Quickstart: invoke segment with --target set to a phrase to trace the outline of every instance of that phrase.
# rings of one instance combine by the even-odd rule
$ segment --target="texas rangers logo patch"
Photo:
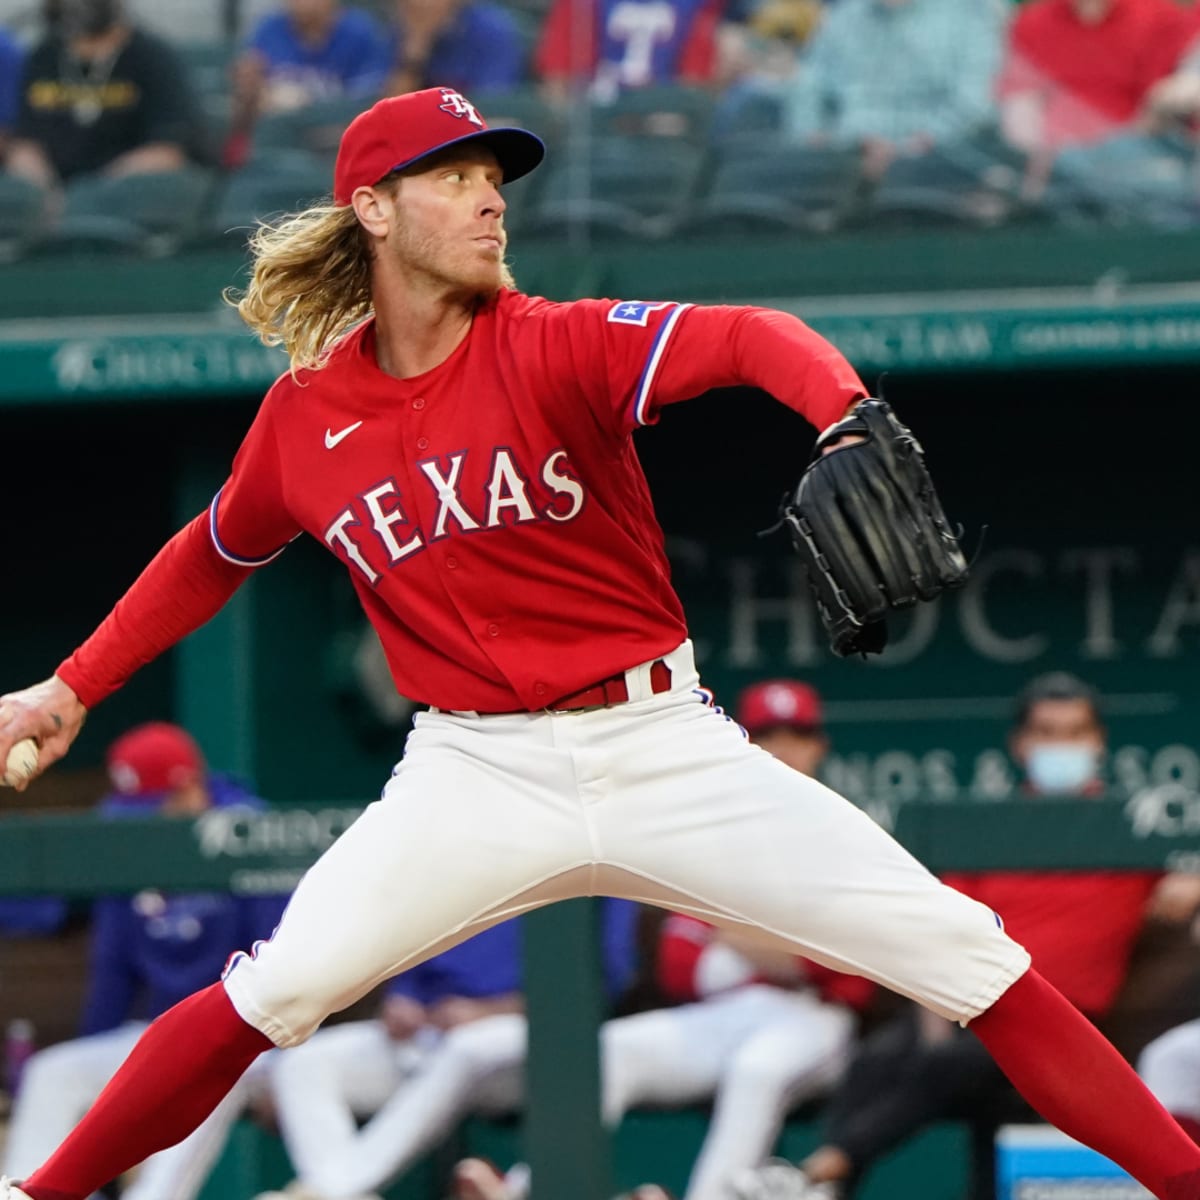
[[[614,305],[609,311],[606,318],[609,323],[646,327],[651,314],[662,309],[673,307],[674,302],[648,302],[635,301],[631,302],[620,302]]]
[[[464,117],[468,118],[470,122],[483,127],[484,123],[474,106],[457,91],[450,89],[443,89],[441,95],[442,102],[439,106],[440,109],[460,119]]]

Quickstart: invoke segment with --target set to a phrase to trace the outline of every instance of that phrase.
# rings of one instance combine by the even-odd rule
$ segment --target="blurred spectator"
[[[225,155],[226,165],[237,166],[247,155],[250,135],[258,116],[292,111],[320,101],[346,97],[361,97],[364,108],[382,93],[392,64],[388,35],[374,17],[355,8],[343,8],[338,0],[285,0],[281,9],[264,17],[251,34],[233,68],[234,103]]]
[[[823,1116],[825,1142],[798,1167],[771,1163],[739,1181],[738,1200],[782,1200],[810,1196],[815,1186],[827,1200],[853,1193],[870,1165],[934,1120],[950,1117],[990,1120],[1012,1116],[1021,1105],[1015,1092],[972,1032],[912,1004],[864,1040]],[[1125,979],[1134,943],[1148,914],[1163,915],[1176,905],[1157,902],[1180,878],[1142,871],[998,871],[975,874],[948,874],[945,881],[996,911],[1010,934],[1029,949],[1035,967],[1091,1019],[1102,1019],[1112,1006]],[[1018,698],[1009,746],[1031,796],[1102,794],[1107,737],[1094,690],[1070,674],[1055,673],[1034,679]],[[1198,895],[1195,878],[1181,880],[1193,912]]]
[[[561,102],[580,86],[589,86],[597,99],[610,100],[623,89],[670,83],[711,84],[718,78],[717,30],[726,15],[727,0],[553,0],[536,54],[536,66],[550,100]]]
[[[0,166],[4,162],[12,132],[16,122],[19,109],[21,80],[24,58],[24,54],[20,46],[4,29],[0,27]]]
[[[1155,84],[1172,74],[1197,31],[1196,14],[1174,0],[1031,0],[1017,9],[999,85],[1004,134],[1013,145],[1032,153],[1052,153],[1065,146],[1098,141],[1134,126]]]
[[[523,81],[525,50],[519,29],[512,15],[502,5],[482,0],[395,0],[393,66],[387,89],[390,95],[436,86],[445,86],[470,95],[510,91]]]
[[[1160,80],[1147,93],[1143,109],[1142,120],[1148,132],[1159,133],[1177,129],[1192,133],[1196,119],[1200,116],[1200,44],[1193,42],[1191,47],[1172,74]]]
[[[1138,1061],[1138,1071],[1150,1089],[1192,1139],[1200,1145],[1200,1018],[1171,1029],[1153,1040],[1145,1047]]]
[[[1175,99],[1169,80],[1199,29],[1195,12],[1172,0],[1033,0],[1018,11],[1000,84],[1003,132],[1007,142],[1028,155],[1020,190],[1027,200],[1042,201],[1065,214],[1077,211],[1167,223],[1190,223],[1194,218],[1189,171],[1192,147],[1148,136]]]
[[[39,1051],[28,1060],[8,1129],[4,1172],[23,1178],[52,1151],[86,1111],[152,1019],[187,996],[219,978],[231,953],[270,935],[282,912],[286,896],[236,898],[224,893],[173,894],[147,888],[134,896],[99,897],[93,907],[89,976],[80,1037]],[[115,741],[106,756],[112,789],[99,808],[113,820],[156,813],[166,816],[197,817],[215,808],[261,808],[261,802],[231,778],[209,773],[195,741],[177,726],[159,722],[136,727]],[[197,1131],[182,1143],[149,1159],[124,1194],[127,1200],[189,1200],[196,1195],[254,1081],[250,1075]]]
[[[811,145],[855,146],[863,149],[867,174],[876,179],[896,154],[921,155],[942,144],[963,140],[987,125],[994,117],[992,93],[1002,49],[1003,13],[994,0],[840,0],[828,8],[823,22],[813,36],[799,74],[784,88],[784,124],[793,138]]]
[[[809,685],[790,679],[762,681],[745,689],[740,695],[737,706],[737,719],[753,742],[795,770],[815,778],[829,750],[829,739],[824,730],[822,705],[819,694]]]
[[[82,174],[97,172],[113,177],[181,169],[191,159],[203,160],[207,153],[202,120],[180,59],[165,42],[135,27],[124,14],[120,0],[44,0],[47,36],[30,51],[23,77],[19,113],[7,164],[10,171],[51,189]]]

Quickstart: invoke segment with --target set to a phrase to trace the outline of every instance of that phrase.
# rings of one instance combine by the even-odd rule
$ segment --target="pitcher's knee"
[[[357,994],[343,995],[321,987],[322,980],[273,969],[259,961],[245,960],[225,973],[224,985],[231,1001],[241,1017],[271,1040],[277,1047],[288,1048],[305,1042],[327,1017],[347,1006],[358,998]]]

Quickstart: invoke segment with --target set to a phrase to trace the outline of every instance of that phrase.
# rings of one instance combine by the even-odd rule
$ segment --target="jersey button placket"
[[[499,636],[501,631],[500,627],[497,623],[493,622],[488,624],[486,631],[489,636],[494,638]]]
[[[422,436],[417,439],[416,444],[418,450],[423,451],[428,449],[430,443],[427,437]]]
[[[412,408],[418,411],[422,410],[426,404],[424,397],[415,397],[412,402]]]

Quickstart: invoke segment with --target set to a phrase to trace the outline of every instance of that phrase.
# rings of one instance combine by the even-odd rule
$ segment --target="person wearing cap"
[[[814,778],[818,777],[821,765],[829,750],[829,740],[824,728],[822,703],[819,694],[809,685],[792,679],[773,679],[755,683],[742,691],[736,707],[737,721],[746,731],[751,741],[797,771]]]
[[[239,898],[220,893],[175,894],[149,889],[132,896],[101,896],[92,907],[88,979],[79,1037],[41,1050],[29,1059],[13,1109],[4,1150],[4,1174],[17,1177],[31,1170],[49,1154],[92,1103],[150,1022],[218,974],[231,954],[258,939],[268,937],[280,918],[286,896]],[[129,730],[113,742],[105,755],[110,788],[99,804],[99,812],[111,820],[150,815],[196,817],[213,808],[261,809],[263,803],[234,778],[208,770],[198,744],[183,728],[166,722],[151,722]],[[186,1200],[197,1195],[232,1123],[257,1084],[250,1078],[184,1143],[150,1158],[123,1195],[129,1200]]]
[[[442,87],[386,98],[355,118],[340,139],[332,197],[255,232],[252,269],[237,310],[265,342],[285,346],[292,366],[270,389],[217,496],[151,562],[94,633],[44,681],[0,697],[0,762],[18,738],[38,738],[42,771],[67,752],[88,710],[218,611],[250,575],[307,532],[343,565],[382,644],[398,691],[426,705],[382,794],[301,880],[273,939],[154,1022],[103,1094],[51,1158],[0,1199],[81,1200],[110,1178],[191,1132],[261,1053],[305,1041],[325,1019],[389,978],[509,916],[569,897],[599,893],[689,911],[715,924],[753,930],[764,945],[870,978],[970,1027],[1048,1119],[1120,1164],[1163,1200],[1195,1200],[1200,1191],[1200,1149],[1178,1128],[1112,1046],[1041,976],[989,908],[940,883],[871,819],[836,793],[751,746],[703,687],[632,434],[671,406],[719,385],[759,387],[826,432],[822,453],[838,453],[838,426],[868,393],[842,354],[793,315],[757,307],[601,299],[556,303],[518,291],[506,259],[505,186],[538,166],[545,147],[531,131],[491,127],[469,97]]]
[[[734,1185],[738,1200],[835,1200],[856,1195],[874,1163],[938,1119],[966,1119],[984,1122],[1028,1117],[1007,1080],[972,1033],[910,1004],[863,1040],[822,1115],[822,1141],[800,1166],[775,1161],[738,1177]],[[949,872],[942,880],[992,908],[1031,954],[1037,968],[1091,1021],[1105,1022],[1127,980],[1136,942],[1149,915],[1163,921],[1187,923],[1200,901],[1197,877],[1151,871],[1027,871]],[[1092,686],[1068,672],[1054,671],[1033,678],[1016,697],[1008,750],[1022,777],[1024,798],[1102,797],[1108,744],[1100,697]]]

